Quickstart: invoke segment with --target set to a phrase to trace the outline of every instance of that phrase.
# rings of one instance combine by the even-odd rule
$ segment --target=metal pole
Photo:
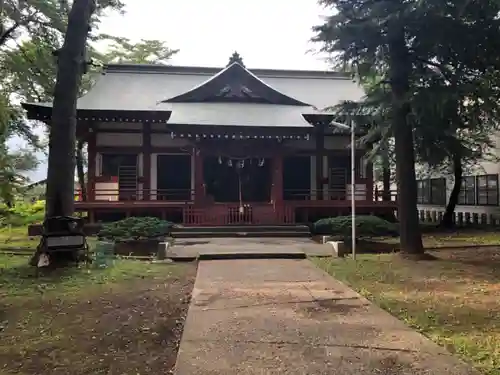
[[[355,199],[355,189],[356,185],[355,180],[356,157],[355,136],[355,125],[353,120],[349,117],[348,121],[349,121],[351,136],[351,220],[352,234],[351,232],[352,240],[352,254],[353,260],[356,260],[356,234]]]

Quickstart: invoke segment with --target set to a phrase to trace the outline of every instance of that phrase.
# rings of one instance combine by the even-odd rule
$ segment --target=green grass
[[[83,291],[88,292],[93,289],[100,290],[102,285],[112,289],[116,285],[121,285],[125,282],[136,279],[154,279],[158,277],[163,278],[166,270],[164,265],[141,261],[125,260],[115,260],[112,267],[100,269],[89,266],[71,267],[64,269],[47,272],[39,272],[28,264],[29,257],[4,255],[0,254],[0,299],[8,299],[20,297],[37,298],[39,293],[49,297],[63,293],[65,298],[73,295],[77,296]],[[168,276],[178,277],[183,268],[173,265],[167,269]]]
[[[401,260],[397,255],[361,255],[355,263],[352,259],[314,259],[317,265],[362,294],[441,345],[465,359],[472,362],[479,370],[488,375],[500,375],[500,256],[495,249],[469,250],[454,251],[444,250],[432,252],[439,259],[435,261],[415,262]]]
[[[0,374],[62,374],[153,373],[168,371],[175,362],[178,339],[182,331],[179,324],[187,310],[188,300],[195,277],[195,266],[186,264],[153,264],[149,262],[117,260],[112,267],[104,269],[86,268],[71,268],[38,274],[27,265],[28,257],[0,255]]]
[[[38,244],[40,238],[36,237],[28,237],[27,232],[28,234],[27,226],[13,227],[9,226],[7,227],[0,228],[0,250],[13,250],[17,249],[30,250],[34,250]]]

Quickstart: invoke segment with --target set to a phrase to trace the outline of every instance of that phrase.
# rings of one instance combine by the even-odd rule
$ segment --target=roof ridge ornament
[[[227,66],[229,66],[233,64],[233,63],[237,63],[244,67],[246,66],[244,64],[242,58],[238,52],[236,51],[235,51],[230,58],[228,63]]]

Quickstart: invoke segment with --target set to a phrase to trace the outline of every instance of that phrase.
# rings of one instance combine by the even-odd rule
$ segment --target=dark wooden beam
[[[143,200],[150,200],[151,178],[151,156],[152,152],[151,139],[151,123],[144,123],[143,128],[143,144],[142,148],[143,158]]]
[[[316,180],[317,200],[323,200],[323,180],[324,182],[323,173],[323,156],[325,152],[324,137],[324,127],[320,124],[318,124],[315,129],[316,131],[315,138],[315,142],[316,150],[315,148],[316,161],[315,166]]]
[[[119,146],[115,147],[111,146],[96,146],[96,152],[103,153],[128,154],[138,154],[144,151],[143,146]],[[158,147],[150,146],[150,153],[180,153],[189,154],[191,151],[186,151],[185,147]]]

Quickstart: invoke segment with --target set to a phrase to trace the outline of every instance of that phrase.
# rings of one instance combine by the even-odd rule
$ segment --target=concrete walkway
[[[241,238],[211,238],[189,239],[176,239],[174,245],[168,250],[168,256],[173,259],[182,258],[195,258],[199,256],[211,255],[248,254],[272,254],[293,255],[303,254],[305,256],[330,256],[332,253],[332,246],[319,244],[314,242],[308,238],[262,238],[245,237]]]
[[[438,375],[477,374],[471,368],[453,357],[448,353],[342,284],[331,278],[307,260],[218,260],[200,262],[192,300],[187,319],[178,356],[175,374],[180,375],[252,374],[267,375],[279,374],[296,375],[335,374],[411,375],[420,374]]]

